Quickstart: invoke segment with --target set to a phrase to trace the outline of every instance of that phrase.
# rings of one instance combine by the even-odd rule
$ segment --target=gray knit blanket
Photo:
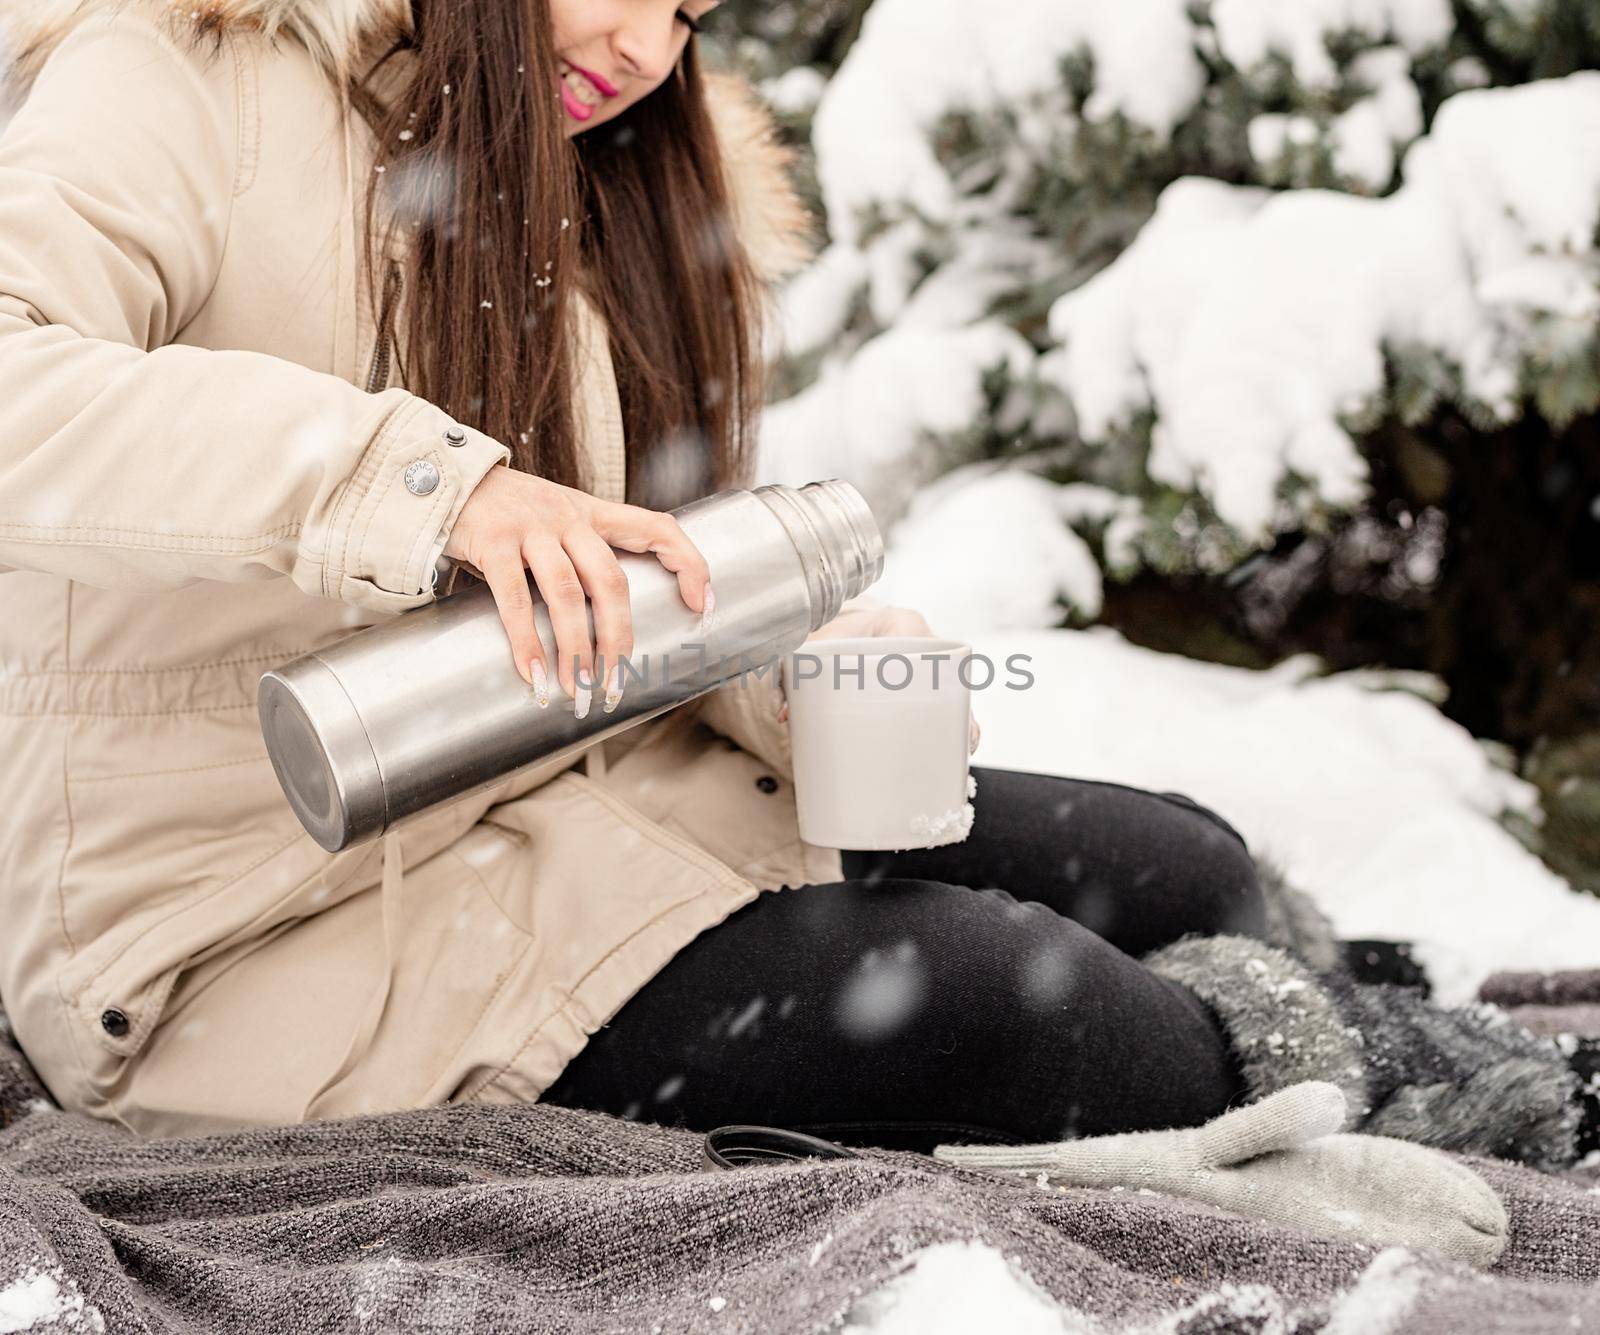
[[[0,1331],[450,1332],[806,1332],[836,1329],[930,1245],[961,1240],[987,1244],[1063,1307],[1063,1331],[1165,1335],[1519,1331],[1600,1332],[1600,1166],[1552,1176],[1498,1160],[1463,1157],[1500,1192],[1513,1224],[1509,1247],[1487,1276],[1427,1254],[1369,1247],[1253,1221],[1174,1198],[1113,1190],[1051,1190],[946,1166],[918,1155],[874,1151],[855,1161],[702,1173],[699,1136],[551,1107],[458,1106],[179,1140],[140,1141],[107,1124],[52,1108],[0,1019]]]

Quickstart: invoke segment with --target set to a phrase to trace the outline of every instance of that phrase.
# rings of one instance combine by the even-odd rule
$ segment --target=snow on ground
[[[1287,1331],[1297,1326],[1295,1301],[1266,1285],[1223,1283],[1177,1311],[1143,1320],[1105,1322],[1055,1304],[1023,1271],[987,1244],[971,1242],[939,1244],[919,1252],[910,1266],[895,1279],[859,1303],[848,1319],[841,1335],[970,1335],[974,1332],[1003,1332],[1007,1335],[1155,1335],[1175,1335],[1183,1331]],[[1414,1254],[1403,1247],[1385,1247],[1347,1289],[1333,1299],[1323,1328],[1328,1335],[1392,1335],[1404,1329],[1426,1278]]]
[[[1233,822],[1256,852],[1278,859],[1293,883],[1314,895],[1343,937],[1414,940],[1445,1004],[1468,1002],[1489,972],[1500,967],[1592,967],[1600,963],[1600,900],[1575,892],[1500,827],[1496,817],[1505,809],[1536,810],[1532,788],[1493,765],[1482,747],[1425,701],[1407,692],[1370,689],[1370,676],[1307,678],[1304,659],[1259,674],[1132,647],[1112,630],[1087,630],[990,631],[969,637],[975,650],[1003,666],[1011,654],[1028,653],[1035,683],[1028,691],[1003,688],[1012,675],[1000,671],[996,688],[974,694],[974,712],[984,731],[974,764],[1106,780],[1185,793]],[[958,623],[924,605],[924,613],[940,634],[965,635]]]
[[[991,1246],[975,1243],[942,1243],[919,1252],[909,1269],[857,1305],[847,1320],[841,1335],[964,1335],[979,1331],[1004,1331],[1008,1335],[1065,1335],[1090,1329],[1078,1323],[1068,1326],[1066,1312]]]

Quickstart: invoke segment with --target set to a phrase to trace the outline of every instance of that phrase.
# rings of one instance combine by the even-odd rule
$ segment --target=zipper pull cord
[[[384,833],[380,904],[383,960],[379,979],[335,1070],[322,1081],[306,1102],[299,1119],[306,1122],[323,1116],[318,1107],[354,1070],[370,1050],[387,1007],[399,958],[403,913],[401,900],[403,883],[403,860],[400,835],[392,829]]]

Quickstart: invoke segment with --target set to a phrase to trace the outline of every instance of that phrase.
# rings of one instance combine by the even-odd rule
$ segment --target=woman
[[[535,705],[587,711],[593,665],[630,652],[630,621],[612,547],[656,553],[693,611],[713,617],[715,573],[665,511],[695,495],[748,481],[763,289],[802,254],[802,219],[750,100],[698,74],[692,36],[715,0],[325,0],[200,0],[200,7],[92,0],[22,43],[25,97],[0,145],[0,553],[4,574],[0,992],[23,1045],[60,1102],[149,1134],[333,1116],[449,1100],[549,1100],[668,1122],[779,1122],[865,1142],[928,1148],[941,1138],[1011,1141],[1199,1123],[1274,1080],[1246,1055],[1227,998],[1180,953],[1155,970],[1134,958],[1193,933],[1224,933],[1260,960],[1266,913],[1248,850],[1222,819],[1178,796],[980,768],[974,834],[961,845],[901,855],[842,854],[798,839],[781,702],[769,680],[737,682],[603,744],[435,810],[378,845],[327,855],[297,826],[261,749],[253,698],[261,671],[447,591],[461,566],[489,583]],[[860,602],[817,634],[928,633],[920,614]],[[1357,1080],[1354,1048],[1323,1023],[1292,1075]],[[559,660],[549,664],[533,633],[525,566],[551,607]]]

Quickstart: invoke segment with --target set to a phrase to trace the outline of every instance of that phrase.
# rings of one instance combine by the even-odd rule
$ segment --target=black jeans
[[[1181,795],[976,766],[973,832],[962,844],[897,853],[844,852],[845,881],[765,893],[687,945],[594,1036],[543,1097],[548,1102],[703,1130],[732,1122],[787,1126],[849,1143],[927,1150],[946,1140],[1025,1142],[1202,1123],[1243,1094],[1241,1076],[1213,1015],[1191,992],[1150,972],[1134,956],[1193,932],[1263,935],[1262,896],[1244,840],[1222,818]]]

